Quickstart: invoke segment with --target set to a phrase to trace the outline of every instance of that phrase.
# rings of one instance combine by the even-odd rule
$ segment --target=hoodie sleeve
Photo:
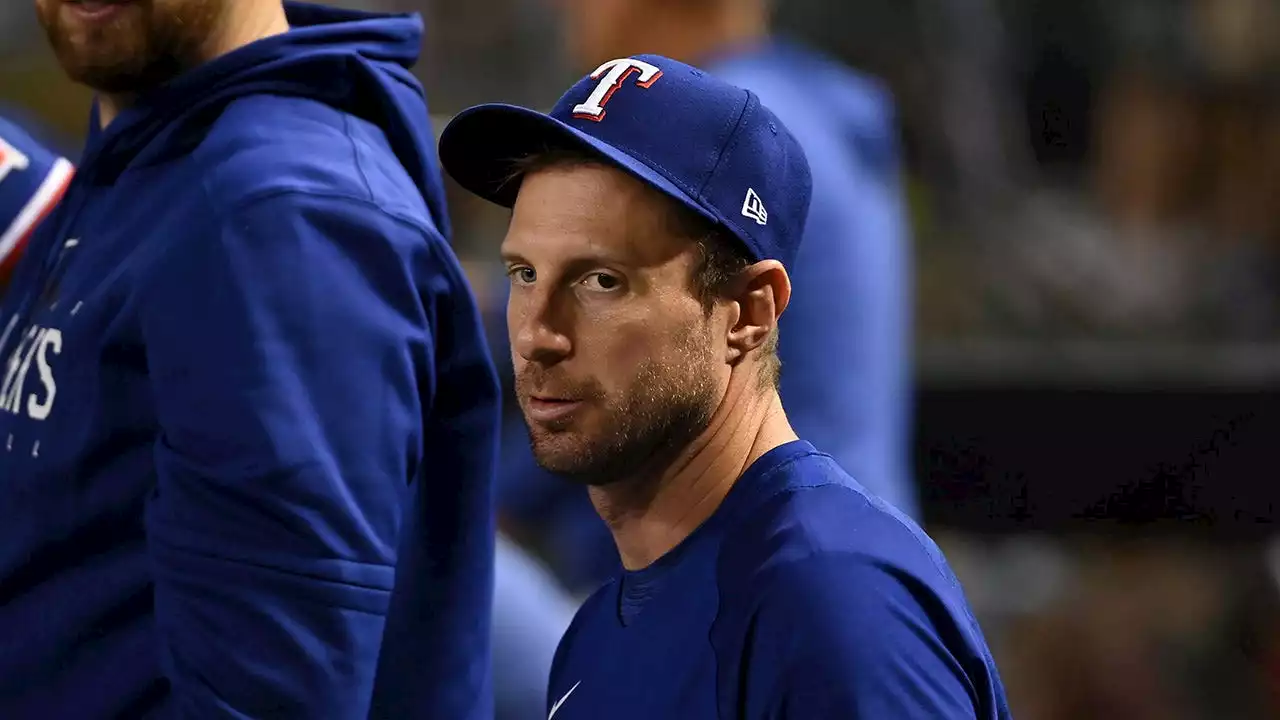
[[[403,511],[410,501],[409,480],[422,469],[423,419],[435,388],[432,299],[450,291],[450,279],[432,268],[432,229],[398,218],[359,200],[285,192],[255,199],[233,211],[215,228],[175,240],[142,311],[146,353],[161,433],[155,448],[158,486],[146,509],[147,542],[154,571],[156,623],[178,717],[364,718],[367,714],[391,591]]]
[[[0,290],[4,287],[32,231],[60,200],[74,172],[71,163],[40,145],[26,133],[5,120],[0,119]]]

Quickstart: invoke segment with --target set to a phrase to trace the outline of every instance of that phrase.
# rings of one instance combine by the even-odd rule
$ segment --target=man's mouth
[[[102,19],[110,16],[127,6],[133,4],[137,0],[66,0],[66,3],[77,15],[91,19]]]
[[[530,420],[541,423],[552,423],[566,418],[583,405],[583,400],[560,397],[536,395],[529,397],[526,406],[526,412]]]

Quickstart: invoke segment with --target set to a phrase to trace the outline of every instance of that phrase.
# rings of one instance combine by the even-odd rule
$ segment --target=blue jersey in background
[[[781,398],[796,433],[829,454],[864,487],[910,517],[919,519],[917,495],[910,467],[912,292],[911,242],[900,175],[899,140],[893,99],[881,83],[801,46],[779,40],[716,58],[706,65],[725,80],[755,92],[797,138],[810,162],[814,190],[804,237],[795,261],[788,269],[794,291],[780,325]]]

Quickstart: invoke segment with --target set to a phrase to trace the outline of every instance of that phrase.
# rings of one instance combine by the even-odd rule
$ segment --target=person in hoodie
[[[5,360],[0,405],[0,717],[487,718],[492,714],[489,644],[493,562],[492,478],[497,442],[498,386],[474,299],[446,240],[449,231],[423,90],[410,74],[423,38],[421,20],[258,0],[37,0],[38,14],[69,77],[98,91],[86,147],[63,200],[33,235],[0,311],[0,354]]]
[[[899,155],[892,98],[880,83],[803,46],[771,36],[769,0],[553,0],[561,15],[566,53],[584,73],[610,59],[645,51],[690,62],[753,92],[778,113],[805,150],[812,166],[813,196],[804,240],[791,271],[797,290],[781,327],[779,355],[786,368],[780,392],[799,434],[823,449],[869,490],[914,519],[921,519],[909,461],[911,298],[910,240],[898,167]],[[584,498],[536,467],[523,439],[505,434],[499,482],[504,514],[515,523],[536,524],[547,532],[567,583],[587,593],[616,569],[618,561],[605,528]]]
[[[0,115],[0,296],[7,286],[15,265],[36,226],[50,213],[62,196],[74,172],[71,163],[39,142],[19,124]]]

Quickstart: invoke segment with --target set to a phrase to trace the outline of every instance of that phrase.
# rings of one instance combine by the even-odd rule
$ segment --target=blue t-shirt
[[[828,456],[801,440],[767,452],[741,477],[716,513],[678,547],[644,570],[627,573],[597,591],[580,610],[558,649],[549,684],[548,703],[553,720],[685,718],[832,720],[850,718],[909,720],[968,718],[999,720],[1011,717],[998,671],[958,582],[936,545],[910,520],[864,490]]]

